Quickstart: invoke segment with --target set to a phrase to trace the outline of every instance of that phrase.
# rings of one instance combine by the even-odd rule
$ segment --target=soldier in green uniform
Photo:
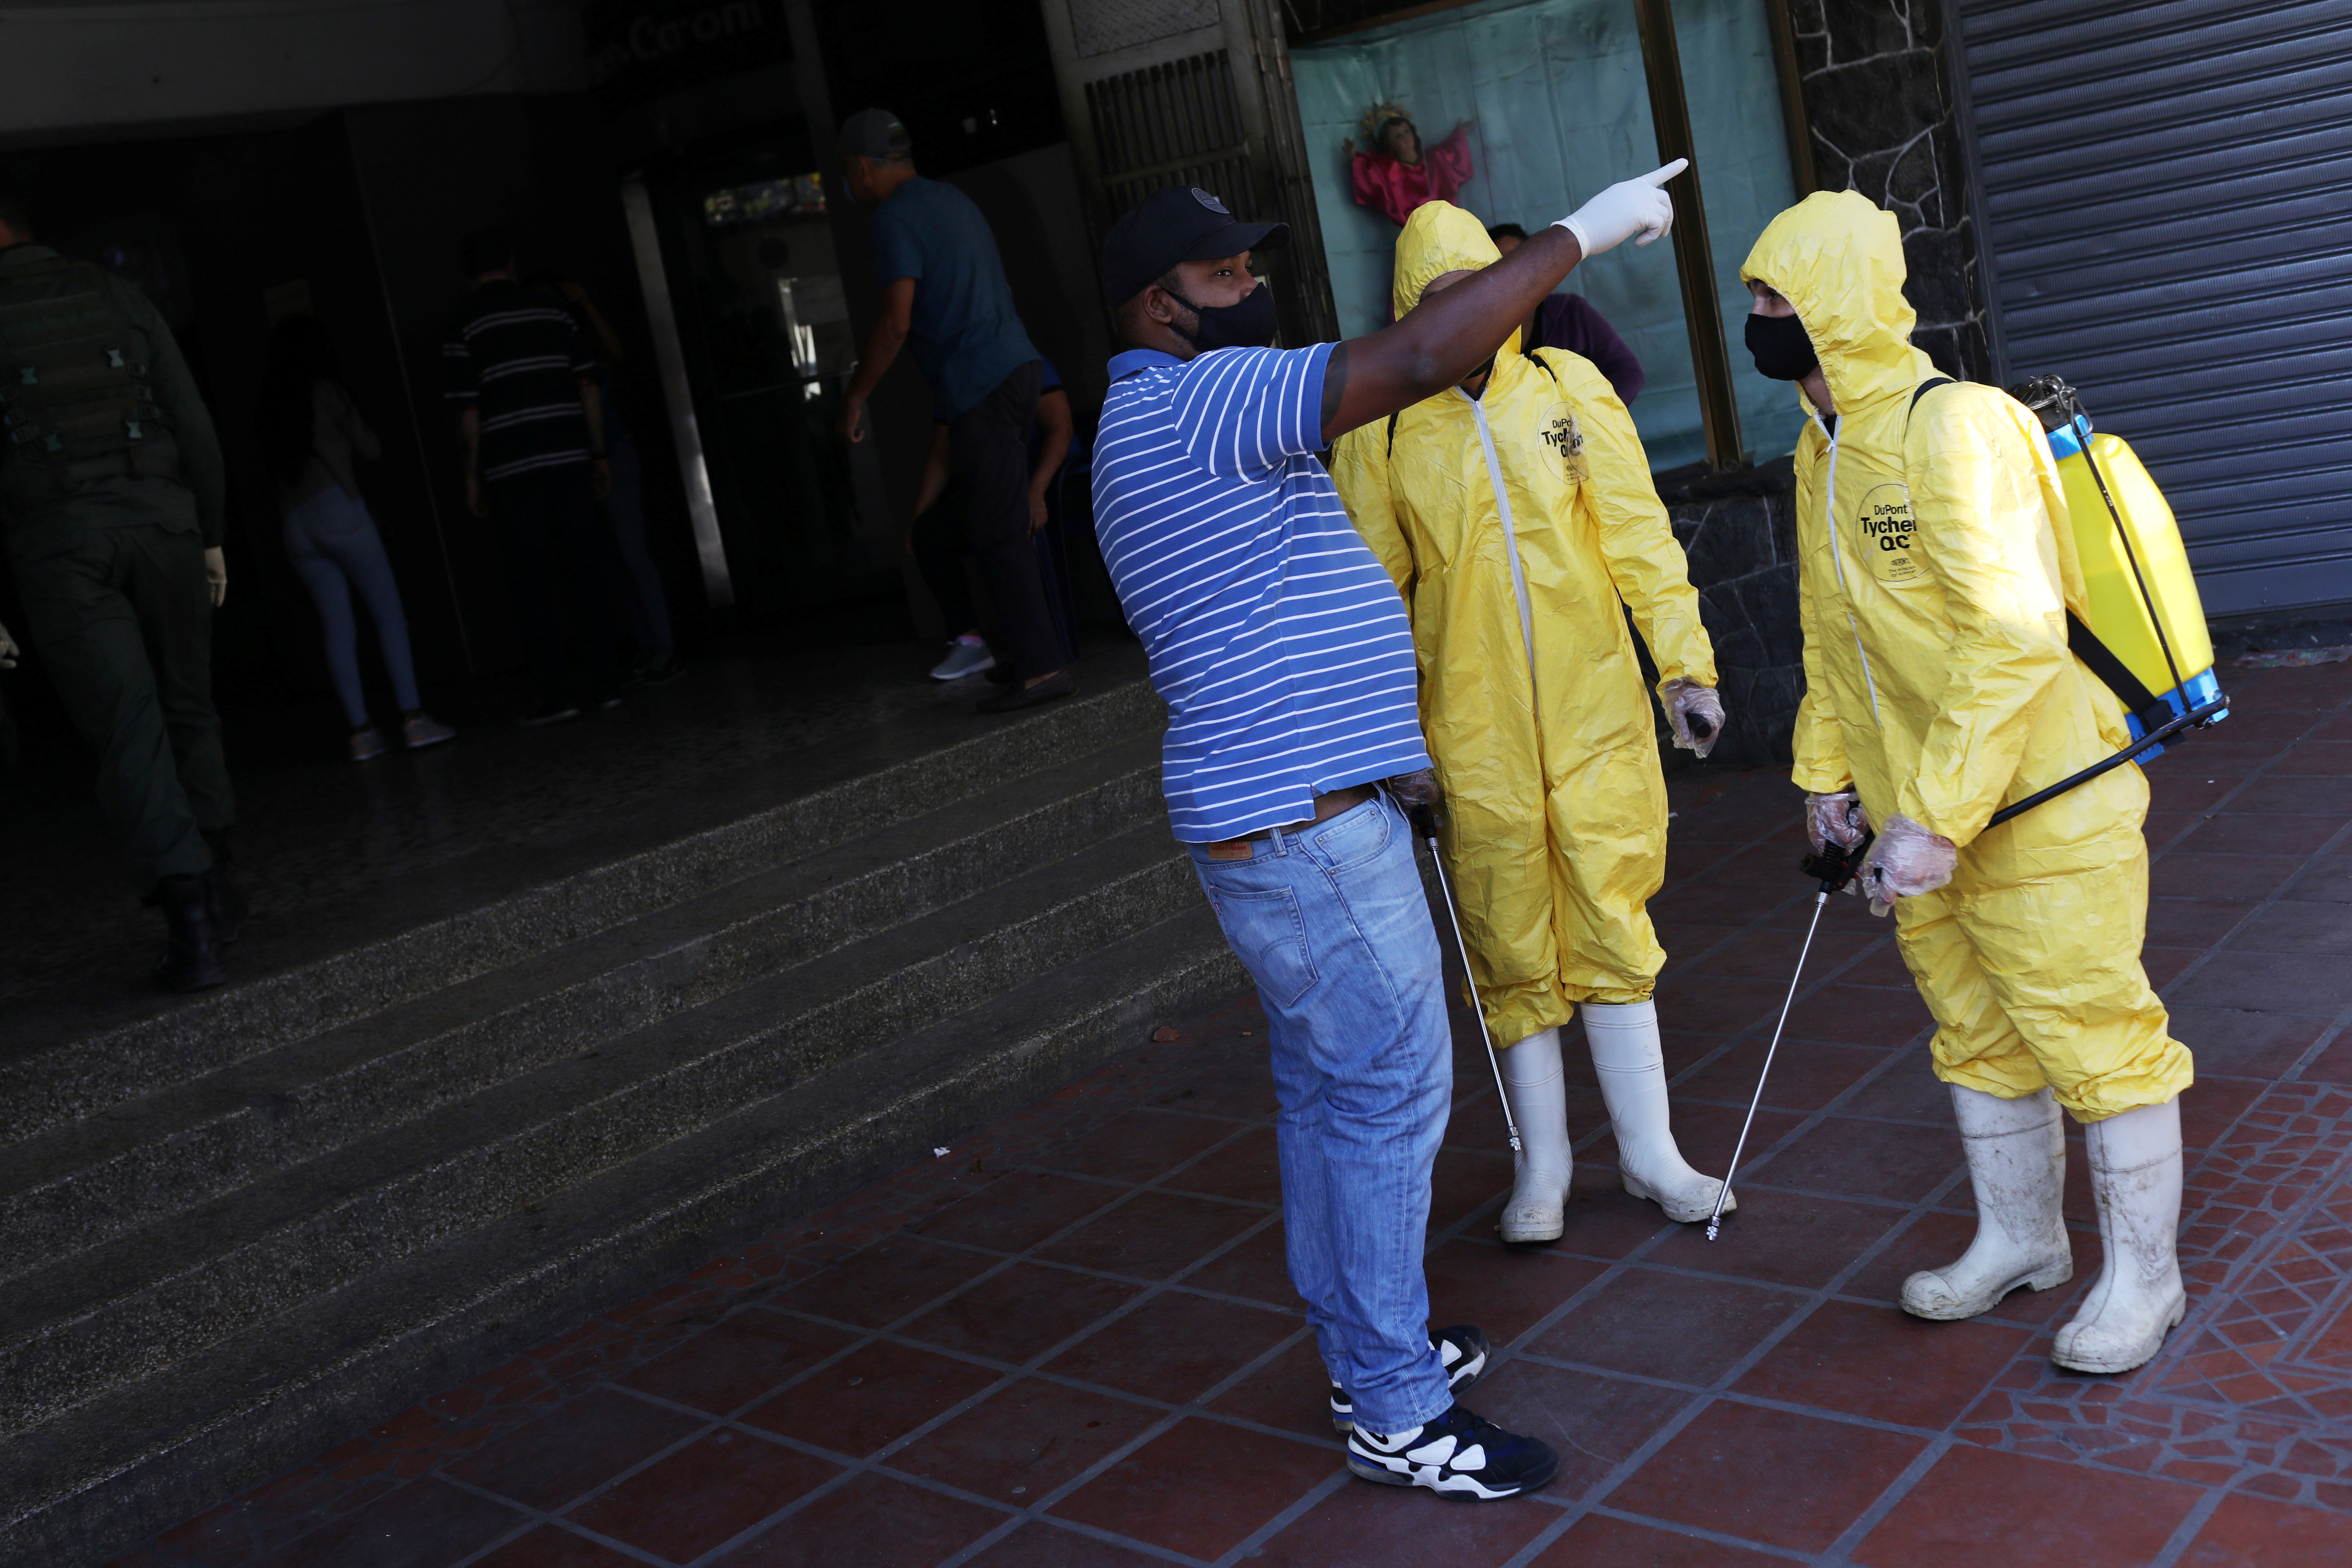
[[[167,325],[137,287],[34,242],[21,204],[0,193],[0,536],[26,618],[22,629],[85,739],[99,752],[98,795],[110,825],[124,837],[134,883],[165,915],[169,942],[153,977],[170,989],[194,990],[226,980],[221,952],[244,915],[221,859],[235,809],[209,679],[211,618],[224,593],[224,467],[214,427]]]

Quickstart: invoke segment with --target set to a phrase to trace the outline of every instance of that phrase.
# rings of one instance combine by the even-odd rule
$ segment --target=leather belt
[[[1376,784],[1364,784],[1315,796],[1313,819],[1281,826],[1278,831],[1286,834],[1302,831],[1371,800],[1380,791]],[[1257,831],[1231,839],[1210,842],[1205,847],[1212,859],[1234,860],[1252,858],[1251,843],[1269,840],[1276,829]]]

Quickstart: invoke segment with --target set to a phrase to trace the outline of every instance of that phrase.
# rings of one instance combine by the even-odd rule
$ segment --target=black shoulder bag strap
[[[1919,383],[1912,395],[1906,416],[1906,423],[1909,412],[1915,412],[1919,400],[1929,392],[1945,385],[1958,384],[1952,377],[1934,376]]]

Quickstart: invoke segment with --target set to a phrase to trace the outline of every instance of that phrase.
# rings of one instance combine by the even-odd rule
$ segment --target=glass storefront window
[[[1791,452],[1805,420],[1791,387],[1758,375],[1743,341],[1750,296],[1738,270],[1766,223],[1799,198],[1790,162],[1767,0],[1675,0],[1673,13],[1696,164],[1700,168],[1718,300],[1725,320],[1729,363],[1744,445],[1759,463]]]
[[[1604,184],[1654,167],[1658,144],[1633,0],[1482,0],[1470,5],[1291,46],[1292,62],[1342,337],[1375,329],[1389,319],[1395,224],[1377,209],[1356,203],[1346,141],[1370,152],[1361,123],[1373,104],[1392,103],[1410,112],[1426,147],[1465,121],[1472,173],[1454,201],[1489,224],[1516,222],[1532,230],[1555,220]],[[1799,423],[1788,390],[1756,376],[1740,344],[1748,298],[1737,267],[1766,220],[1796,199],[1765,0],[1679,0],[1674,8],[1679,52],[1745,447],[1760,460],[1790,450]],[[1647,383],[1631,408],[1654,469],[1704,461],[1708,452],[1675,263],[1664,246],[1627,246],[1578,268],[1565,288],[1586,297],[1642,361]]]

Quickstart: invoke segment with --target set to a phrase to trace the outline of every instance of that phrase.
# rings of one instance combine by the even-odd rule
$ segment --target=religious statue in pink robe
[[[1378,105],[1365,118],[1367,139],[1381,151],[1366,154],[1353,138],[1344,143],[1351,158],[1353,194],[1359,204],[1376,208],[1401,228],[1412,210],[1432,200],[1452,201],[1474,174],[1466,134],[1469,121],[1461,122],[1438,144],[1423,148],[1412,119],[1397,105]]]

